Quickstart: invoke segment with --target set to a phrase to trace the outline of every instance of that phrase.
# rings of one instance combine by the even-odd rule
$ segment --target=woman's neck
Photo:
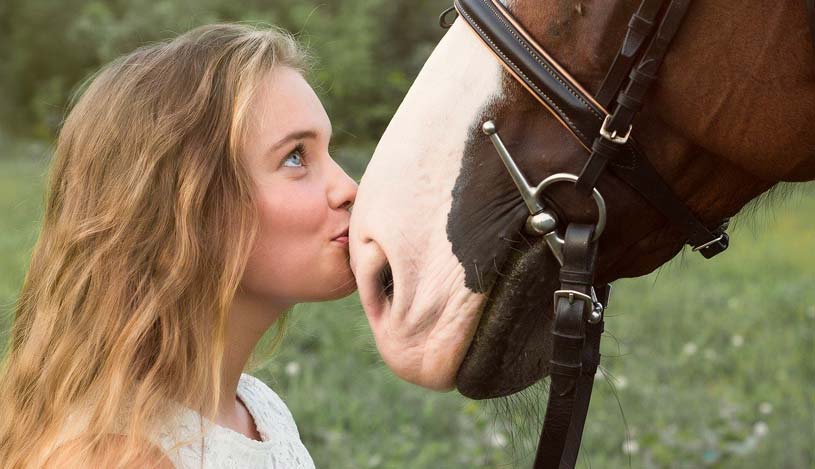
[[[233,302],[227,322],[225,350],[222,366],[222,375],[221,392],[216,422],[220,425],[245,433],[239,427],[244,427],[246,418],[248,414],[237,398],[237,389],[240,377],[255,347],[263,335],[289,306],[270,306],[267,302],[239,293]],[[250,429],[255,429],[253,423]]]

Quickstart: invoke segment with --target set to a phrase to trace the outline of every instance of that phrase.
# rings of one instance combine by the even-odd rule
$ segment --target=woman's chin
[[[350,269],[348,269],[347,274],[340,277],[333,278],[329,281],[322,283],[327,287],[319,294],[322,298],[318,301],[328,301],[337,300],[349,296],[357,290],[357,287],[355,279],[351,273]]]
[[[335,292],[335,296],[330,299],[336,300],[347,297],[353,293],[357,290],[357,286],[355,280],[352,275],[344,284],[337,288]]]

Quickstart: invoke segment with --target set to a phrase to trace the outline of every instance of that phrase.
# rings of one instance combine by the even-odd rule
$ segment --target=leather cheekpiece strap
[[[618,156],[620,152],[620,146],[611,142],[605,138],[597,137],[592,145],[592,152],[585,164],[576,183],[576,191],[586,196],[590,196],[600,177],[603,173],[609,161],[615,160]]]
[[[665,0],[644,0],[631,18],[628,25],[628,29],[621,47],[604,79],[596,96],[596,100],[608,110],[614,98],[619,92],[622,85],[637,56],[653,33],[657,18]]]

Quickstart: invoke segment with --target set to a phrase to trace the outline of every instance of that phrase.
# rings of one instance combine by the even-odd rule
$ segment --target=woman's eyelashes
[[[284,159],[282,163],[282,167],[288,167],[299,168],[308,166],[306,163],[306,154],[305,147],[302,143],[298,143],[292,152],[287,155]]]

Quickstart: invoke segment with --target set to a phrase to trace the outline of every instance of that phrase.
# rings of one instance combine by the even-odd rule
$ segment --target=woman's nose
[[[357,184],[339,165],[333,162],[333,171],[331,172],[328,196],[330,207],[336,209],[350,209],[354,202],[357,192]]]

